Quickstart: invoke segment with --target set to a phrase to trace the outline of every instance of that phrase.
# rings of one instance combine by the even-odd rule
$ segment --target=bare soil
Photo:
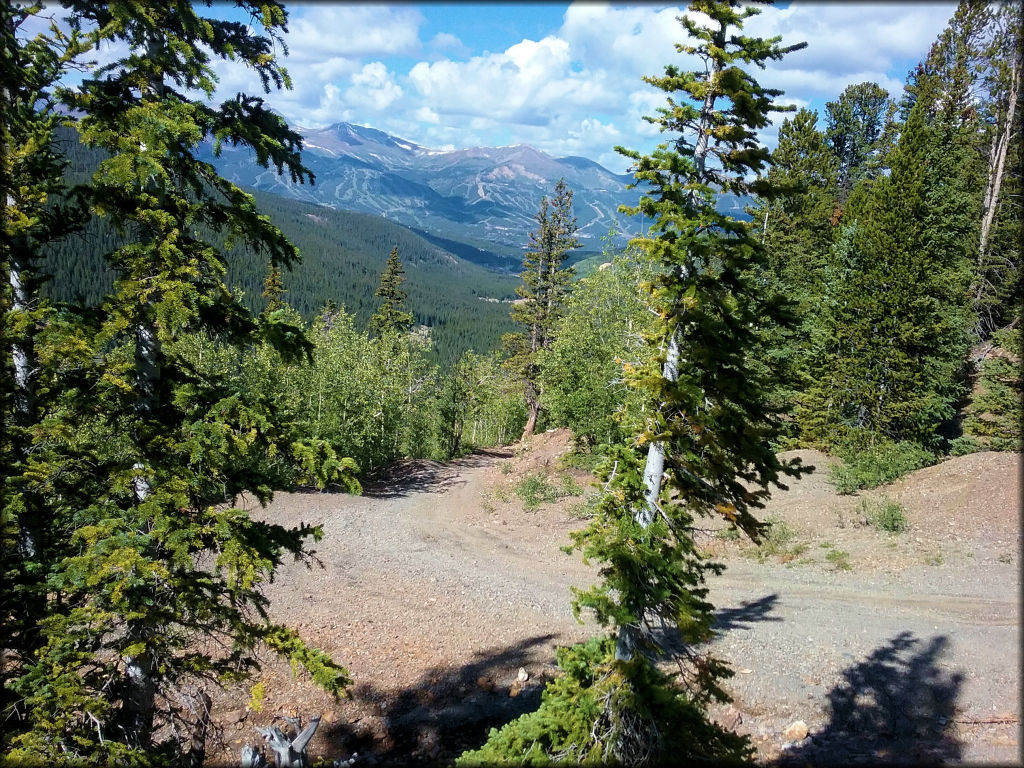
[[[1019,604],[1021,454],[978,453],[915,472],[891,486],[854,496],[838,496],[827,479],[828,457],[807,450],[796,454],[819,469],[775,493],[764,513],[787,533],[768,548],[741,542],[711,523],[703,541],[706,551],[729,567],[710,583],[712,601],[718,608],[718,634],[711,647],[737,673],[725,683],[734,703],[713,708],[718,721],[752,737],[762,763],[1015,763],[1020,761]],[[282,494],[257,514],[284,524],[322,523],[326,537],[316,546],[319,565],[286,564],[268,590],[272,614],[347,666],[354,681],[351,697],[335,702],[276,658],[264,659],[262,699],[251,701],[249,688],[220,692],[213,711],[219,748],[211,744],[210,762],[237,765],[238,751],[277,715],[324,716],[309,753],[315,758],[347,758],[357,753],[356,765],[446,762],[483,742],[489,729],[537,707],[543,686],[555,673],[554,650],[599,631],[572,618],[570,587],[592,584],[595,571],[561,550],[571,531],[584,526],[585,495],[597,493],[587,472],[562,466],[569,444],[567,432],[556,430],[505,451],[482,452],[447,465],[410,461],[394,467],[357,497],[328,493]],[[569,475],[585,492],[526,512],[513,489],[526,474],[544,475],[558,488]],[[904,533],[889,534],[863,522],[860,501],[885,497],[902,504],[910,527]]]

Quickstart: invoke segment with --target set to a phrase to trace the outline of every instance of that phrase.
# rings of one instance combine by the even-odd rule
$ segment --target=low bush
[[[525,511],[534,511],[539,508],[541,504],[553,502],[568,496],[578,496],[584,491],[571,476],[563,476],[559,485],[555,485],[545,476],[531,473],[520,479],[515,485],[513,491],[523,500]]]
[[[840,494],[852,494],[859,490],[873,488],[889,483],[914,470],[934,464],[937,458],[935,454],[916,443],[910,442],[886,442],[856,451],[852,450],[839,452],[844,463],[834,466],[830,473],[830,479]]]
[[[849,559],[849,553],[842,550],[832,549],[826,555],[826,560],[833,564],[835,570],[848,571],[853,569]]]
[[[901,533],[907,531],[909,524],[905,510],[901,504],[887,497],[876,499],[862,499],[859,505],[858,510],[864,523],[877,529],[890,533]]]

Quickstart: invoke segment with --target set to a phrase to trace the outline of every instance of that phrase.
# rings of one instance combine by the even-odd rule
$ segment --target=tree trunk
[[[993,145],[990,154],[989,171],[982,211],[982,215],[977,262],[980,270],[983,266],[991,231],[999,205],[999,196],[1009,148],[1015,127],[1015,115],[1021,77],[1021,62],[1019,52],[1014,58],[1011,68],[1011,81],[1006,114],[1002,129],[993,138]]]
[[[128,743],[143,750],[148,748],[152,734],[156,692],[155,661],[149,650],[125,659],[124,695],[122,703],[122,726]],[[135,338],[134,358],[136,399],[135,407],[138,417],[148,418],[157,412],[159,405],[157,387],[161,375],[160,364],[161,347],[154,321],[143,308],[142,316],[134,328]],[[152,490],[149,480],[140,473],[131,483],[136,500],[139,505],[146,500]],[[162,76],[154,74],[149,83],[150,92],[161,98],[164,92]],[[157,58],[162,44],[155,36],[148,41],[147,48],[153,58]],[[138,640],[149,640],[151,630],[146,629]],[[144,464],[137,463],[135,469],[144,469]]]
[[[645,496],[643,506],[634,510],[634,519],[644,528],[650,525],[657,511],[657,504],[664,472],[665,444],[661,441],[652,441],[649,446],[644,472]],[[698,181],[705,182],[705,165],[708,152],[708,138],[711,134],[713,113],[716,97],[710,89],[702,105],[696,143],[693,156],[695,176]],[[639,624],[620,625],[617,636],[615,658],[626,662],[634,657],[639,631]],[[662,375],[668,381],[675,382],[678,377],[680,343],[678,327],[670,329]],[[724,48],[726,42],[724,26],[716,35],[715,44]],[[679,279],[686,280],[690,273],[688,252],[686,263],[680,269]],[[722,66],[715,60],[709,82],[715,83]],[[637,622],[643,622],[643,606],[638,606]],[[695,192],[690,191],[691,204],[695,199]]]
[[[534,388],[531,383],[528,387],[527,399],[528,411],[528,416],[526,424],[520,440],[523,441],[533,435],[536,427],[540,409],[539,399]]]

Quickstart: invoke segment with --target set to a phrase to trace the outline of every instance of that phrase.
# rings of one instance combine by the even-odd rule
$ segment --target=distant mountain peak
[[[368,126],[339,122],[320,129],[298,129],[304,138],[304,162],[317,177],[315,186],[298,186],[261,168],[247,155],[224,155],[213,161],[224,175],[237,183],[342,209],[375,214],[444,240],[480,249],[521,249],[528,240],[542,196],[550,197],[559,178],[572,189],[581,242],[595,244],[611,230],[620,233],[624,243],[628,232],[635,232],[637,224],[618,212],[620,206],[635,206],[639,193],[626,187],[632,178],[612,172],[593,160],[576,156],[557,158],[529,144],[519,143],[502,147],[475,147],[447,150],[431,149]]]

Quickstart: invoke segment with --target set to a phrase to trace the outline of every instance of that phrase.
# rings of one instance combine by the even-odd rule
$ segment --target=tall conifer
[[[670,95],[668,104],[649,120],[672,137],[649,156],[623,150],[634,161],[636,184],[644,193],[636,210],[654,222],[648,235],[636,241],[662,268],[650,291],[650,304],[661,320],[650,340],[658,351],[654,365],[627,372],[627,380],[653,404],[627,444],[613,447],[606,473],[607,487],[591,525],[571,537],[586,559],[600,561],[601,582],[587,591],[576,591],[575,610],[587,608],[615,634],[559,654],[566,675],[548,688],[540,710],[493,734],[487,745],[466,760],[520,760],[538,753],[554,760],[625,763],[735,758],[745,754],[744,741],[709,724],[703,709],[708,702],[727,698],[718,683],[729,671],[695,647],[710,636],[713,614],[704,583],[705,573],[719,569],[702,557],[691,533],[697,516],[720,515],[756,536],[760,528],[753,514],[783,474],[797,474],[798,466],[779,461],[768,443],[781,429],[777,417],[765,403],[767,380],[752,369],[750,360],[760,326],[780,320],[780,298],[765,296],[748,277],[765,256],[757,234],[749,225],[718,212],[714,204],[720,192],[771,194],[767,182],[747,180],[770,160],[756,139],[779,92],[762,88],[742,65],[761,66],[795,48],[741,34],[743,21],[760,11],[734,3],[700,0],[679,20],[695,42],[676,46],[680,52],[696,56],[704,66],[690,73],[668,65],[663,76],[645,79]],[[662,641],[669,632],[683,648],[679,655],[689,672],[676,688],[651,660],[670,651]]]
[[[75,116],[83,142],[107,154],[84,192],[95,214],[108,218],[122,233],[122,244],[106,256],[116,280],[91,333],[72,332],[89,402],[68,385],[68,408],[54,408],[36,431],[44,441],[32,477],[47,503],[65,550],[47,566],[49,602],[39,624],[44,646],[13,684],[28,714],[27,730],[15,737],[15,759],[137,763],[178,760],[187,745],[194,761],[201,761],[205,685],[243,679],[255,668],[254,648],[266,644],[311,670],[318,683],[337,693],[348,683],[345,669],[302,642],[294,631],[269,621],[260,586],[287,554],[303,557],[305,540],[320,533],[310,526],[292,530],[253,519],[233,505],[244,492],[266,502],[276,480],[260,457],[300,450],[257,394],[232,390],[226,376],[201,375],[189,364],[189,336],[201,335],[214,344],[245,346],[263,337],[293,359],[309,347],[300,328],[274,313],[255,321],[224,284],[225,258],[201,233],[225,231],[281,266],[295,262],[298,252],[257,209],[252,198],[194,155],[204,139],[251,147],[260,163],[290,174],[294,181],[313,178],[300,162],[301,139],[258,99],[240,94],[214,107],[194,99],[193,89],[211,98],[215,81],[209,58],[231,59],[255,71],[267,88],[287,82],[271,51],[286,27],[286,11],[277,2],[241,4],[261,24],[264,35],[241,23],[204,18],[191,3],[99,3],[64,0],[73,28],[87,29],[94,45],[121,43],[129,51],[76,86],[56,90]],[[84,466],[91,476],[79,489],[62,486]],[[161,725],[168,740],[153,743]]]
[[[523,379],[528,418],[521,439],[533,434],[541,408],[539,353],[551,345],[555,325],[562,312],[566,294],[575,270],[561,266],[569,253],[580,246],[576,237],[578,228],[572,208],[573,192],[561,178],[556,185],[554,197],[550,201],[544,196],[536,218],[539,227],[530,234],[530,248],[523,260],[522,284],[516,291],[522,300],[514,306],[511,313],[512,319],[526,328],[523,334],[506,336],[505,343],[511,354],[508,363]]]
[[[824,306],[816,363],[818,380],[804,398],[801,415],[808,437],[829,444],[871,445],[881,440],[914,440],[930,446],[935,443],[938,427],[953,416],[955,399],[962,393],[962,366],[967,347],[967,288],[972,224],[970,192],[963,185],[963,144],[958,142],[954,110],[944,113],[943,105],[952,106],[949,94],[942,95],[938,78],[926,74],[919,78],[916,100],[890,159],[891,173],[852,197],[845,219],[849,223],[834,252]]]
[[[379,337],[394,333],[404,334],[412,327],[413,315],[406,308],[406,293],[402,288],[405,277],[397,246],[390,253],[375,296],[383,299],[381,304],[369,321],[369,330],[372,336]]]

